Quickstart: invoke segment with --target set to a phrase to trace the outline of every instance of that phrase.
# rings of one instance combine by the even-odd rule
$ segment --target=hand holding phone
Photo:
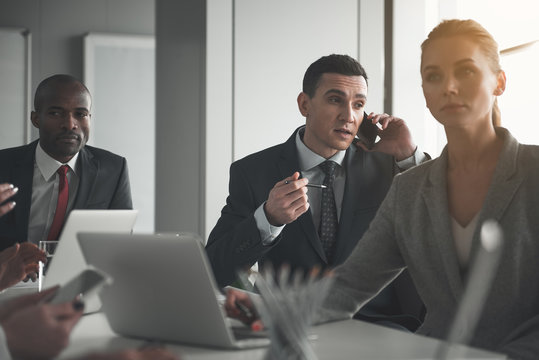
[[[50,297],[43,301],[52,304],[58,304],[72,301],[79,295],[84,301],[84,297],[88,297],[98,292],[106,285],[111,285],[113,281],[111,277],[102,271],[92,267],[88,267],[61,287]]]
[[[370,150],[374,147],[378,133],[379,129],[377,125],[372,123],[372,120],[368,118],[368,114],[364,111],[364,116],[357,133],[356,138]]]

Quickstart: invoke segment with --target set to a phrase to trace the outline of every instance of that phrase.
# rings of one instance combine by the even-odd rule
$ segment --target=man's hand
[[[360,142],[355,142],[356,146],[361,147],[364,151],[376,151],[385,153],[394,156],[397,162],[412,156],[417,146],[414,143],[410,132],[404,120],[387,114],[378,114],[370,113],[367,121],[372,121],[374,124],[379,123],[382,128],[377,132],[380,139],[371,150],[369,150]]]
[[[3,204],[2,203],[16,194],[18,190],[19,189],[10,184],[5,183],[1,183],[3,184],[0,184],[0,204]],[[12,210],[15,206],[15,202],[11,201],[1,206],[0,207],[0,216],[2,216]]]
[[[269,223],[274,226],[281,226],[292,222],[308,210],[309,206],[306,186],[309,181],[305,178],[299,179],[300,174],[296,171],[293,175],[277,183],[272,189],[264,206],[264,210]]]
[[[48,359],[56,357],[68,344],[71,331],[82,315],[83,305],[78,301],[55,305],[38,303],[28,304],[43,299],[50,293],[40,294],[17,298],[11,305],[12,312],[1,321],[2,327],[5,333],[8,347],[14,358],[21,359]]]
[[[3,290],[18,283],[18,282],[27,278],[28,277],[34,277],[39,268],[39,261],[46,262],[46,254],[35,245],[27,242],[20,244],[18,243],[0,252],[0,290]]]
[[[250,326],[253,331],[258,331],[263,329],[263,325],[257,314],[255,307],[248,293],[244,291],[238,290],[231,288],[227,288],[226,298],[224,306],[227,314],[229,317],[237,319]]]

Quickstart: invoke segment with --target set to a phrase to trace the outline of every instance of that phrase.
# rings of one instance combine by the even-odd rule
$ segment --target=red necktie
[[[67,207],[69,193],[69,189],[67,177],[67,172],[69,168],[67,165],[63,165],[56,171],[59,175],[59,183],[58,198],[57,205],[53,221],[48,235],[47,240],[58,240],[58,236],[62,227]]]

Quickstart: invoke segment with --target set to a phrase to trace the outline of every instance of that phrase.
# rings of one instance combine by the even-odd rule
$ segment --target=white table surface
[[[319,359],[374,359],[387,360],[394,359],[405,360],[432,359],[440,342],[434,339],[407,333],[355,320],[349,320],[325,324],[313,328],[313,333],[317,335],[318,339],[312,342]],[[115,350],[130,347],[140,346],[145,341],[120,337],[113,333],[102,313],[84,316],[72,334],[70,346],[61,354],[60,358],[65,359],[95,351]],[[180,355],[182,359],[197,359],[201,360],[220,359],[263,359],[266,349],[242,350],[237,351],[195,347],[178,344],[168,344],[167,348]],[[459,354],[461,359],[507,359],[502,355],[462,346],[458,346]]]

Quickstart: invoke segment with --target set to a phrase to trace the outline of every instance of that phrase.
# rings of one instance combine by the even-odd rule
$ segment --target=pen
[[[310,187],[323,189],[327,188],[327,186],[322,184],[311,184],[309,183],[305,186]]]
[[[240,302],[239,301],[235,301],[235,304],[242,314],[246,317],[253,320],[254,316],[251,310],[246,306]]]
[[[309,183],[305,186],[309,187],[323,189],[327,188],[327,186],[322,184],[311,184]],[[289,184],[291,182],[287,180],[286,179],[285,184]]]

